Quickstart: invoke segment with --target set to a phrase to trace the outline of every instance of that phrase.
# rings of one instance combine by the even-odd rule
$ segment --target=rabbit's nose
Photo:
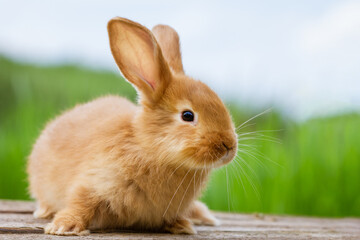
[[[227,151],[231,150],[231,147],[228,147],[223,141],[222,144],[226,149]]]
[[[226,151],[227,151],[226,154],[227,156],[229,153],[229,151],[233,150],[234,147],[228,143],[222,142],[222,146],[225,147]]]

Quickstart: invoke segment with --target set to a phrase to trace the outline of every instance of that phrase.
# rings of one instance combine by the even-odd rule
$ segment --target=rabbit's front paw
[[[90,234],[89,230],[85,229],[84,225],[80,222],[69,216],[70,217],[64,216],[60,216],[62,217],[55,217],[55,219],[45,227],[45,232],[46,234],[59,235],[76,235],[81,236]]]
[[[37,211],[34,211],[33,215],[35,218],[42,219],[50,219],[52,218],[54,213],[53,212],[50,207],[46,207],[45,205],[39,205],[36,210]]]
[[[193,224],[187,219],[178,219],[171,225],[165,227],[165,231],[167,231],[173,234],[187,234],[192,235],[197,233],[197,232],[194,228]]]
[[[218,226],[220,225],[220,221],[216,218],[212,214],[209,210],[207,206],[203,203],[199,201],[195,201],[190,212],[190,216],[189,216],[192,222],[196,225]]]

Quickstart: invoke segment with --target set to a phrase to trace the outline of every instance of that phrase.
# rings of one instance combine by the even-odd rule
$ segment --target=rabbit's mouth
[[[237,137],[235,133],[229,131],[227,132],[208,132],[196,142],[191,142],[187,147],[182,150],[184,155],[183,155],[185,159],[189,159],[192,167],[199,168],[217,168],[229,163],[235,158],[237,151]]]
[[[209,160],[210,164],[206,164],[204,168],[218,168],[223,166],[229,163],[235,158],[237,151],[237,145],[230,145],[229,142],[227,144],[223,142],[221,144],[217,144],[213,149],[208,150],[210,154]]]
[[[234,147],[228,148],[230,147],[226,147],[226,151],[215,163],[214,161],[213,167],[216,168],[220,167],[229,163],[233,160],[236,154],[236,148]]]
[[[234,158],[237,152],[237,136],[230,131],[226,135],[226,132],[219,135],[217,144],[215,144],[213,151],[216,151],[215,156],[220,156],[217,158],[213,159],[213,163],[215,168],[222,166],[231,162]]]

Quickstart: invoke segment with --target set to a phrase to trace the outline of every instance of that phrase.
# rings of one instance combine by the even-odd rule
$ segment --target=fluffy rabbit
[[[36,199],[38,206],[33,215],[38,218],[54,218],[46,227],[44,233],[60,235],[81,235],[88,234],[90,229],[120,228],[191,234],[196,234],[193,224],[217,225],[218,221],[203,203],[196,200],[204,187],[211,170],[230,162],[235,156],[237,149],[237,136],[229,113],[220,98],[206,85],[185,75],[183,69],[178,36],[175,30],[165,25],[158,25],[151,31],[138,23],[118,17],[109,21],[108,28],[111,50],[117,64],[124,76],[138,90],[139,106],[119,96],[102,97],[88,103],[79,105],[63,114],[48,124],[36,142],[29,158],[28,167],[31,194]]]

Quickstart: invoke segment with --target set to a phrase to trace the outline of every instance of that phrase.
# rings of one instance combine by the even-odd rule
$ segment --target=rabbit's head
[[[235,156],[237,149],[237,138],[232,120],[228,111],[216,93],[203,83],[184,74],[181,57],[178,34],[170,26],[158,25],[151,31],[139,24],[124,18],[113,18],[108,24],[108,28],[111,50],[116,62],[125,78],[135,87],[139,95],[139,102],[142,108],[134,117],[134,133],[137,140],[146,154],[150,155],[162,164],[181,164],[190,168],[218,167],[231,161]]]

